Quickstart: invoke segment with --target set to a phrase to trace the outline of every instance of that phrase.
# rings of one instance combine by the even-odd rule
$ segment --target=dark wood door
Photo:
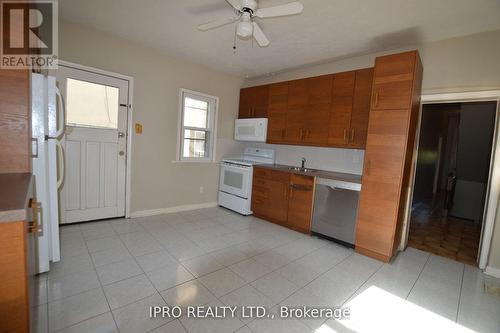
[[[373,79],[373,68],[364,69],[356,71],[356,79],[354,91],[353,105],[351,117],[349,138],[351,147],[361,149],[365,148],[367,136],[370,108],[371,95]]]
[[[252,116],[253,106],[252,102],[253,98],[253,88],[245,88],[240,90],[239,111],[239,117],[240,119],[247,118],[251,118]]]
[[[304,136],[304,119],[308,101],[308,80],[305,79],[290,81],[289,84],[289,89],[287,110],[286,117],[286,121],[285,142],[289,144],[301,144]]]
[[[288,94],[288,85],[287,81],[282,83],[272,84],[269,87],[268,119],[268,124],[267,143],[283,143],[285,139],[287,106]]]
[[[289,173],[255,167],[254,170],[254,176],[252,190],[252,210],[255,216],[265,218],[273,222],[286,225],[288,213],[288,197]]]
[[[356,72],[352,71],[343,73],[335,74],[333,80],[333,90],[331,110],[329,126],[329,131],[328,144],[332,146],[347,146],[349,142],[351,115],[353,107],[353,99],[356,76]]]
[[[403,166],[405,154],[406,133],[408,121],[408,114],[399,110],[390,110],[372,112],[369,126],[363,176],[363,186],[360,198],[356,236],[356,245],[377,253],[387,254],[391,252],[393,237],[393,230],[399,202],[399,190],[402,177],[401,172]]]
[[[330,113],[332,96],[333,75],[326,75],[307,79],[308,100],[305,113],[304,122],[303,142],[307,144],[316,145],[326,145],[328,141]]]
[[[290,174],[290,191],[288,203],[288,221],[287,226],[291,228],[302,232],[309,233],[311,229],[311,223],[313,206],[314,190],[314,177],[304,176],[294,174]]]
[[[269,86],[265,85],[261,86],[240,89],[239,116],[240,119],[247,118],[263,118],[267,117],[268,100]]]
[[[252,118],[266,118],[268,115],[268,108],[269,88],[268,84],[263,86],[259,86],[254,88],[253,97],[253,111]]]
[[[411,107],[416,60],[415,52],[407,52],[403,53],[376,58],[374,74],[374,80],[372,96],[372,110],[381,110],[396,109],[405,110]]]

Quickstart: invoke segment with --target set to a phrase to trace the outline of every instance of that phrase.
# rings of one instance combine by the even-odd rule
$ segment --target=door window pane
[[[68,79],[66,89],[66,118],[67,125],[73,126],[90,127],[117,129],[118,125],[119,89],[117,88],[74,79]]]

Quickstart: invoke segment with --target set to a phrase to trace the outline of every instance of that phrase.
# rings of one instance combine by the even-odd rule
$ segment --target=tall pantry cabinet
[[[420,108],[420,100],[423,69],[419,55],[417,51],[411,51],[377,58],[375,64],[364,167],[355,242],[356,251],[380,260],[388,262],[397,250],[401,239],[401,231],[406,215],[406,205],[418,116]]]

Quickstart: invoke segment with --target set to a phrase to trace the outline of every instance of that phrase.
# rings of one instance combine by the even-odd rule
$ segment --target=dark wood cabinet
[[[258,217],[304,233],[309,233],[312,215],[314,190],[314,177],[297,175],[284,171],[273,170],[259,167],[254,167],[254,173],[252,191],[252,210],[254,215]]]
[[[260,168],[255,168],[252,189],[252,209],[255,215],[269,220],[276,223],[285,224],[287,220],[288,212],[288,201],[289,173]]]
[[[372,68],[369,68],[356,71],[356,80],[354,90],[353,105],[351,117],[350,130],[349,136],[351,137],[349,147],[361,149],[365,148],[366,143],[370,110],[371,94],[374,70]]]
[[[333,75],[326,75],[307,79],[306,85],[308,90],[307,94],[308,99],[305,111],[303,125],[302,142],[308,145],[325,145],[328,139],[329,131],[330,109],[331,109],[332,93]]]
[[[279,144],[285,142],[286,118],[289,86],[288,82],[272,84],[269,87],[268,112],[268,126],[267,139],[268,143],[274,143]]]
[[[295,80],[242,89],[240,99],[240,109],[239,118],[268,117],[267,143],[326,147],[354,148],[363,149],[366,143],[366,137],[370,107],[372,87],[373,68]]]
[[[401,229],[406,216],[406,204],[417,123],[420,105],[420,99],[423,68],[417,50],[400,54],[377,58],[375,67],[373,83],[373,95],[368,130],[362,186],[356,231],[356,251],[384,261],[389,261],[398,249],[401,235]]]
[[[347,146],[349,143],[349,139],[351,120],[351,116],[353,108],[353,100],[356,77],[356,72],[347,72],[343,73],[335,74],[333,80],[333,88],[331,112],[329,122],[329,129],[328,144],[332,146]]]
[[[291,174],[290,177],[290,189],[288,205],[288,227],[306,233],[310,232],[314,197],[314,177]]]
[[[264,86],[260,86],[248,88],[241,89],[240,94],[239,114],[239,118],[266,118],[268,115],[268,108],[269,88],[268,84]]]

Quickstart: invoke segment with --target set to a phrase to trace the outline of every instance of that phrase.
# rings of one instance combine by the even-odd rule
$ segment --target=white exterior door
[[[65,177],[61,193],[62,223],[70,223],[125,216],[125,211],[127,120],[129,100],[129,85],[128,81],[117,78],[60,65],[57,76],[59,87],[66,103],[66,131],[63,143],[65,150]]]

